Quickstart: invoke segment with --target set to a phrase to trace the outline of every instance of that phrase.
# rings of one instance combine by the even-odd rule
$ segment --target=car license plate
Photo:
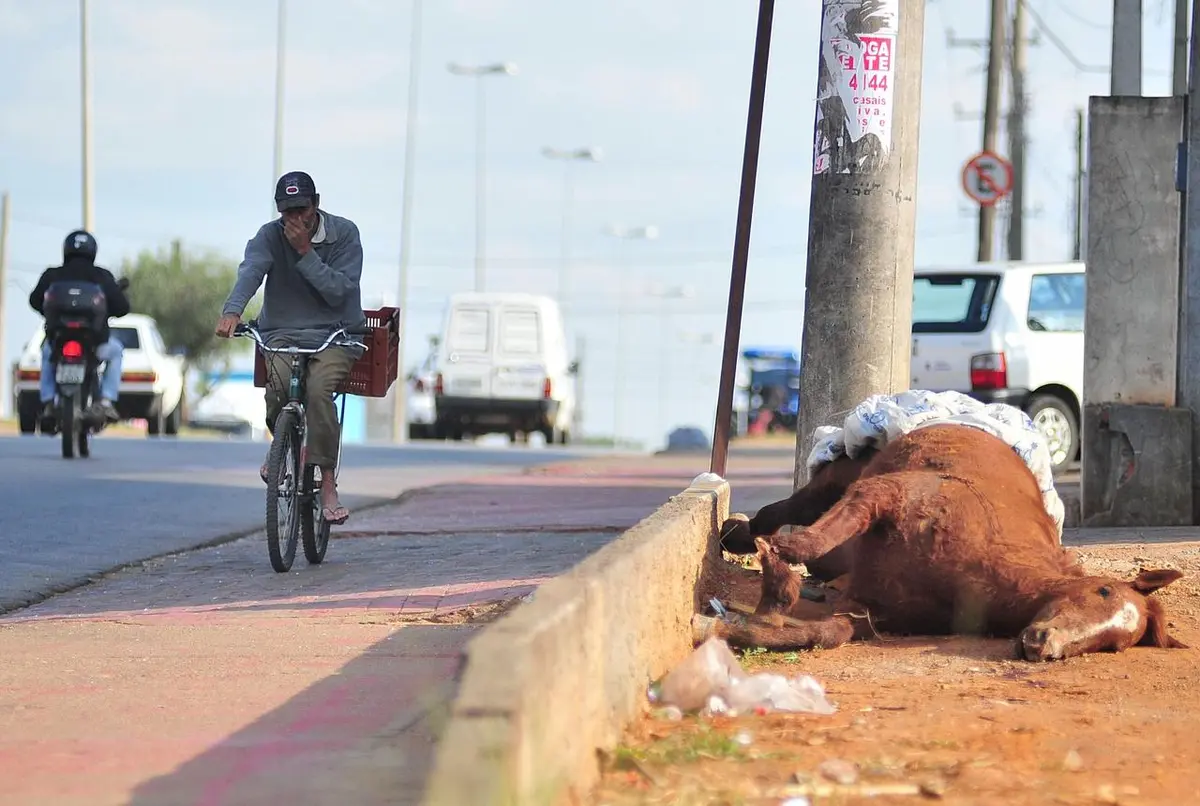
[[[68,385],[77,385],[83,383],[85,372],[85,365],[81,364],[59,364],[56,369],[56,383]]]

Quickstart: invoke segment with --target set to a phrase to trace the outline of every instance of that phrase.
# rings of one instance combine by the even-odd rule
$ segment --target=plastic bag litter
[[[780,711],[821,714],[834,714],[837,708],[827,700],[823,688],[817,680],[807,675],[790,678],[770,673],[746,674],[725,640],[713,636],[704,641],[685,661],[652,686],[649,693],[651,701],[663,706],[674,706],[682,711],[735,716],[740,713]]]

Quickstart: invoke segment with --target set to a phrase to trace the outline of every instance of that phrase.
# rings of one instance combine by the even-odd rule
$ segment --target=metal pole
[[[476,76],[477,88],[477,114],[476,175],[476,220],[475,291],[480,292],[485,290],[485,173],[485,150],[486,146],[485,121],[485,98],[484,73]]]
[[[88,0],[80,0],[80,43],[81,109],[82,181],[82,206],[83,228],[91,232],[94,227],[94,215],[93,193],[94,187],[92,133],[92,104],[90,80],[90,63],[88,49]]]
[[[1177,405],[1192,410],[1192,477],[1194,509],[1193,524],[1200,523],[1200,450],[1200,370],[1200,192],[1192,192],[1191,181],[1200,176],[1200,55],[1197,51],[1197,43],[1200,39],[1200,0],[1193,0],[1190,45],[1189,84],[1185,107],[1185,181],[1182,199],[1183,217],[1183,262],[1180,287],[1180,312],[1178,346]]]
[[[278,180],[282,175],[284,112],[285,63],[286,0],[277,0],[277,52],[275,98],[274,138],[273,155],[273,182]],[[273,219],[279,214],[273,201],[270,210]]]
[[[774,0],[759,0],[758,18],[751,79],[740,191],[734,243],[722,362],[710,467],[710,472],[723,477],[726,473],[732,414],[735,376],[741,326],[762,123],[774,6]]]
[[[1187,96],[1188,84],[1187,74],[1188,62],[1188,40],[1189,6],[1187,0],[1174,0],[1174,30],[1172,80],[1172,94],[1176,96]]]
[[[808,482],[807,458],[814,429],[823,425],[840,425],[846,413],[871,395],[910,388],[911,330],[924,17],[924,0],[823,0],[822,44],[816,127],[817,146],[811,197],[794,485]],[[845,53],[846,42],[858,39],[862,44]],[[847,109],[829,101],[840,96]],[[858,110],[852,103],[855,98],[866,100]]]
[[[570,209],[572,202],[571,168],[572,158],[568,156],[564,161],[564,191],[561,228],[560,257],[560,267],[557,288],[557,294],[560,306],[564,305],[566,301],[569,277],[569,248],[570,226]]]
[[[409,79],[403,178],[397,306],[400,310],[400,338],[398,348],[400,364],[399,381],[393,389],[392,441],[401,444],[408,442],[407,413],[407,374],[404,370],[407,329],[406,325],[411,247],[410,237],[414,186],[415,152],[418,123],[418,102],[422,0],[412,0],[412,18],[411,22]]]
[[[1111,42],[1110,96],[1142,96],[1142,0],[1113,0],[1113,16]]]
[[[1013,183],[1011,195],[1011,212],[1009,224],[1007,258],[1014,261],[1023,260],[1023,229],[1025,160],[1027,97],[1025,89],[1026,57],[1027,46],[1024,7],[1022,0],[1018,0],[1014,4],[1012,28],[1011,57],[1012,106],[1009,121],[1010,154],[1013,171]]]
[[[5,336],[7,324],[7,318],[5,314],[5,295],[7,279],[7,249],[10,220],[10,197],[7,191],[0,195],[0,362],[3,366],[0,372],[0,413],[7,412],[11,394],[11,390],[8,385],[11,374],[10,369],[5,358]]]
[[[614,388],[615,388],[613,437],[614,447],[619,447],[623,426],[625,363],[625,297],[628,267],[626,238],[622,236],[619,246],[619,266],[617,280],[617,311],[616,354]]]
[[[983,151],[996,152],[1000,116],[1001,82],[1004,59],[1006,0],[992,0],[984,116],[983,129]],[[994,258],[995,223],[996,205],[980,205],[978,220],[977,262],[990,262]],[[896,8],[898,0],[891,0],[889,6]]]

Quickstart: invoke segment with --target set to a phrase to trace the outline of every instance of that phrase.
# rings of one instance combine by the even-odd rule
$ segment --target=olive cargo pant
[[[336,462],[340,436],[337,412],[333,399],[334,390],[345,380],[356,360],[355,354],[341,347],[331,347],[319,353],[307,357],[307,367],[305,377],[305,400],[308,437],[308,462],[322,468],[333,468]],[[265,392],[267,427],[273,434],[275,421],[287,400],[291,371],[291,356],[269,354],[265,356],[267,372],[266,393]]]

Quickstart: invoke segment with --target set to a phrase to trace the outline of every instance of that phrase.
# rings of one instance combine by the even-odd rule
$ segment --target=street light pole
[[[559,149],[547,146],[542,149],[543,156],[552,159],[561,159],[564,163],[564,196],[563,194],[560,252],[560,266],[556,294],[560,305],[565,304],[569,279],[570,233],[571,219],[570,214],[573,201],[571,163],[577,161],[599,162],[602,158],[602,150],[598,147],[584,147],[572,149]]]
[[[283,171],[282,165],[284,114],[285,56],[286,0],[277,0],[277,39],[274,130],[273,163],[273,182],[278,180],[282,175]],[[272,219],[279,215],[276,206],[272,201],[271,211]]]
[[[506,62],[475,66],[469,66],[451,62],[447,68],[452,74],[470,76],[476,78],[476,157],[475,242],[476,246],[475,263],[475,291],[483,291],[485,286],[485,222],[486,188],[485,178],[486,155],[485,86],[482,80],[488,75],[515,75],[518,71],[516,65]]]
[[[403,179],[397,307],[400,311],[400,328],[398,349],[400,365],[399,380],[393,391],[392,428],[392,442],[403,444],[408,441],[407,415],[407,375],[404,370],[404,358],[407,332],[407,302],[411,248],[410,238],[414,181],[415,152],[418,112],[418,102],[422,0],[413,0],[412,9],[409,75]]]
[[[94,226],[93,188],[94,184],[92,152],[92,104],[90,80],[90,63],[88,49],[88,0],[80,0],[80,84],[81,90],[82,208],[83,228],[91,233]]]
[[[623,359],[625,350],[624,306],[628,265],[626,243],[630,240],[655,240],[659,231],[656,225],[647,225],[636,227],[622,227],[618,225],[612,225],[606,229],[606,233],[621,239],[620,256],[620,267],[618,279],[617,336],[615,371],[614,432],[614,447],[618,445],[623,423],[624,395],[623,391],[625,375]]]

